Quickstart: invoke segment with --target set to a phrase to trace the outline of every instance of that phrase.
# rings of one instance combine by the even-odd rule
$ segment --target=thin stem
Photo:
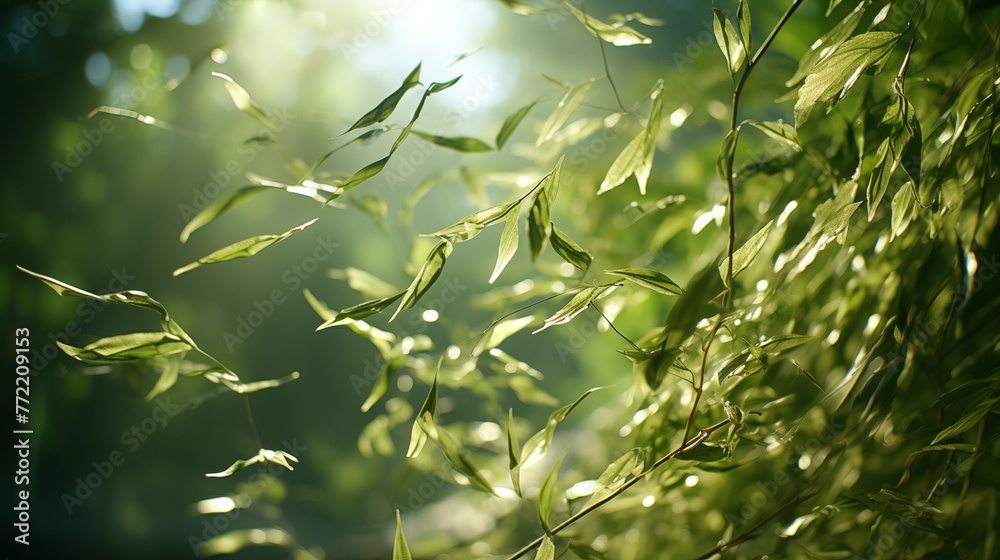
[[[710,557],[732,546],[740,544],[754,537],[757,532],[765,525],[774,519],[816,495],[819,491],[812,491],[796,498],[783,506],[763,520],[752,527],[743,533],[725,542],[720,543],[693,559],[694,560],[702,560]]]
[[[592,306],[601,316],[607,322],[611,329],[627,342],[637,351],[642,351],[633,341],[623,334],[615,327],[613,323],[603,312],[595,303],[591,303]]]
[[[611,77],[603,44],[603,40],[598,36],[597,37],[601,54],[605,75],[608,80],[615,97],[617,103],[622,112],[627,112],[623,105],[618,93],[615,85]]]
[[[727,419],[701,430],[685,444],[672,451],[655,462],[650,468],[631,479],[605,497],[580,511],[552,529],[551,534],[554,535],[571,525],[586,515],[610,501],[628,489],[653,472],[664,463],[682,453],[690,451],[696,448],[709,438],[713,432],[728,424],[731,420]],[[544,535],[524,547],[508,558],[508,560],[516,560],[542,544]]]
[[[248,396],[245,393],[243,396],[248,420],[252,429],[252,431],[256,441],[258,449],[263,449],[263,445],[254,420],[251,410]]]

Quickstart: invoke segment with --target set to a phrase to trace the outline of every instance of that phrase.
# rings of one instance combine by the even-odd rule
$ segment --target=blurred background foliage
[[[416,557],[502,558],[541,534],[534,500],[556,452],[523,472],[524,502],[509,492],[505,429],[511,407],[520,442],[542,428],[551,412],[599,385],[558,427],[552,450],[570,449],[558,481],[554,518],[579,510],[601,471],[632,448],[642,448],[646,466],[679,444],[692,400],[691,382],[711,324],[702,324],[675,367],[653,388],[617,349],[631,348],[591,309],[570,323],[530,335],[561,302],[519,312],[536,320],[476,361],[468,357],[479,333],[502,314],[580,282],[580,273],[548,252],[532,265],[522,224],[521,248],[494,284],[488,283],[501,227],[458,245],[425,299],[391,323],[382,314],[369,320],[411,348],[382,400],[360,413],[383,359],[375,347],[344,326],[323,330],[302,289],[335,310],[404,289],[434,242],[417,234],[437,231],[478,210],[523,195],[565,156],[553,222],[596,257],[585,281],[610,281],[599,271],[632,267],[654,268],[683,286],[726,251],[725,184],[715,171],[720,145],[728,129],[734,83],[716,44],[710,7],[694,0],[585,4],[598,19],[635,11],[663,21],[629,22],[650,44],[603,47],[559,2],[162,0],[100,2],[51,0],[3,7],[6,155],[0,214],[0,296],[6,320],[32,330],[32,551],[44,558],[69,547],[85,558],[182,558],[196,555],[192,544],[225,533],[196,552],[237,554],[241,558],[387,558],[397,509]],[[796,141],[782,143],[745,126],[738,149],[737,246],[772,221],[761,255],[735,281],[734,302],[708,361],[708,383],[694,429],[736,417],[741,428],[663,469],[566,532],[556,549],[581,558],[695,557],[720,541],[740,536],[777,512],[733,557],[846,558],[909,550],[909,555],[995,554],[997,360],[995,255],[997,10],[987,2],[941,0],[925,2],[805,2],[781,32],[744,88],[739,117],[798,125]],[[415,130],[493,141],[506,117],[537,100],[503,150],[462,155],[410,136],[381,173],[320,212],[320,222],[250,259],[206,266],[174,278],[172,271],[238,239],[286,231],[316,216],[319,205],[308,198],[268,191],[179,242],[178,235],[196,210],[256,176],[294,184],[317,158],[355,137],[343,131],[396,88],[419,62],[421,83],[461,81],[428,99]],[[214,387],[200,378],[185,378],[151,403],[144,399],[158,378],[150,365],[88,366],[56,352],[55,340],[81,347],[102,336],[157,329],[153,314],[58,297],[14,264],[91,291],[143,290],[161,302],[199,345],[249,382],[301,374],[294,382],[249,397],[263,446],[296,455],[295,471],[252,467],[227,479],[205,478],[258,450],[242,397],[226,394],[163,425],[147,419]],[[821,36],[858,13],[858,28],[903,33],[878,77],[863,77],[830,115],[818,106],[804,125],[793,116],[796,68]],[[870,219],[866,193],[895,77],[914,33],[906,21],[923,10],[905,90],[923,129],[921,205],[909,199],[899,171]],[[431,445],[417,459],[405,459],[414,412],[423,403],[443,355],[437,417],[501,491],[499,498],[469,489]],[[598,304],[618,329],[642,347],[652,346],[676,298],[626,283]],[[608,168],[649,117],[651,89],[664,80],[653,168],[642,196],[634,178],[597,197]],[[420,99],[410,91],[374,141],[337,151],[312,178],[334,184],[386,154]],[[551,140],[534,142],[567,88],[590,83],[585,98]],[[216,72],[232,77],[272,117],[272,129],[240,112]],[[788,6],[763,0],[750,6],[757,46]],[[941,430],[979,413],[964,429],[926,449]],[[841,224],[823,221],[855,200],[863,204]],[[148,122],[91,110],[103,105],[136,112]],[[115,451],[125,458],[108,477],[100,473]],[[935,484],[954,467],[967,483]],[[96,473],[100,483],[82,498],[80,483]],[[736,2],[716,5],[736,24]],[[240,330],[256,313],[268,316],[257,327]]]

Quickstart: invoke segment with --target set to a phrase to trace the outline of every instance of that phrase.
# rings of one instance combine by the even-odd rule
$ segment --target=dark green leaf
[[[536,104],[537,100],[519,109],[519,110],[507,117],[496,137],[496,150],[501,150],[520,123]]]
[[[561,464],[567,453],[567,448],[553,466],[544,480],[540,488],[539,495],[539,516],[544,530],[547,535],[551,534],[551,528],[549,522],[549,518],[552,506],[553,495]]]
[[[536,259],[542,252],[551,235],[552,229],[550,214],[560,187],[562,165],[566,155],[561,156],[552,172],[544,178],[535,192],[534,198],[528,216],[527,223],[532,259]]]
[[[665,295],[677,295],[683,292],[681,288],[667,276],[657,271],[643,268],[629,268],[627,269],[621,269],[604,271],[607,274],[613,274],[621,276],[641,286],[648,288]]]
[[[452,244],[447,241],[441,241],[432,249],[421,268],[410,285],[404,293],[401,303],[390,319],[390,323],[402,311],[410,308],[422,297],[439,276],[453,248]]]
[[[506,428],[507,436],[508,461],[510,474],[513,488],[518,496],[522,496],[520,486],[520,478],[519,474],[520,468],[520,448],[515,431],[513,413],[512,409],[510,409]]]
[[[772,219],[742,246],[733,253],[732,276],[734,278],[751,264],[754,259],[763,247],[773,221]],[[719,274],[725,282],[729,263],[729,259],[727,255],[719,266]]]
[[[566,261],[585,274],[594,258],[589,253],[578,245],[565,234],[553,225],[550,241],[554,250]]]
[[[258,236],[242,240],[218,250],[189,264],[174,271],[172,275],[177,276],[205,264],[211,264],[241,258],[251,257],[266,248],[285,239],[295,233],[304,229],[319,219],[315,218],[305,223],[280,234]]]
[[[986,392],[975,404],[964,410],[962,416],[957,422],[941,431],[932,441],[931,446],[961,434],[970,428],[1000,403],[1000,396],[993,392]]]
[[[196,214],[185,226],[180,235],[180,242],[185,243],[190,234],[223,214],[244,203],[254,198],[269,188],[262,186],[245,186],[226,193],[208,205]]]
[[[466,153],[478,153],[492,151],[493,148],[479,139],[467,137],[447,137],[430,134],[414,130],[413,134],[427,141],[439,146],[456,151]]]
[[[400,87],[381,102],[374,108],[363,116],[346,131],[347,132],[359,128],[372,125],[383,121],[390,116],[406,92],[419,84],[419,77],[421,64],[418,64],[405,79]]]

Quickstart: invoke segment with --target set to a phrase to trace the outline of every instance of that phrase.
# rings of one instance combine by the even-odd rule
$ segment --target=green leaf
[[[330,157],[339,151],[349,146],[357,144],[364,145],[370,142],[388,130],[385,128],[376,128],[363,133],[353,139],[338,147],[333,149],[317,159],[309,169],[302,174],[298,182],[301,183],[307,179]]]
[[[410,442],[406,456],[408,458],[414,458],[418,456],[426,442],[427,434],[421,423],[421,418],[423,418],[426,414],[432,423],[435,414],[438,395],[438,378],[440,371],[441,361],[439,360],[438,366],[429,393],[415,419],[411,431],[411,437]]]
[[[614,13],[608,16],[608,20],[616,24],[620,23],[622,24],[631,21],[637,21],[648,26],[661,26],[665,25],[666,21],[662,19],[649,17],[640,12],[631,12],[631,13],[623,15],[619,13]]]
[[[405,79],[399,88],[387,97],[374,108],[364,115],[345,132],[349,132],[355,129],[372,125],[383,121],[390,116],[406,92],[419,84],[419,77],[421,65],[420,62]]]
[[[100,339],[83,348],[79,348],[58,342],[59,347],[68,355],[78,360],[93,363],[108,363],[172,355],[187,352],[193,347],[173,334],[161,332],[139,332],[113,336]]]
[[[802,150],[795,127],[780,121],[763,121],[749,120],[742,123],[753,126],[761,131],[771,138],[781,143],[797,152]]]
[[[315,329],[318,331],[327,328],[346,324],[353,321],[364,318],[382,311],[394,302],[401,298],[406,292],[400,292],[395,295],[368,301],[345,309],[338,312],[332,317]]]
[[[251,257],[266,248],[285,239],[295,233],[302,230],[316,222],[319,218],[315,218],[305,223],[281,234],[271,235],[262,235],[242,240],[218,250],[189,264],[174,271],[172,276],[177,276],[205,264],[211,264],[241,258]]]
[[[571,114],[582,102],[592,82],[587,81],[566,91],[561,100],[542,126],[541,132],[536,142],[536,147],[541,145],[553,137],[558,130],[565,124]]]
[[[221,78],[225,81],[225,85],[237,109],[245,113],[259,121],[271,129],[275,128],[274,124],[263,108],[251,99],[247,91],[228,76],[214,71],[211,75]]]
[[[226,193],[208,205],[196,214],[185,226],[180,235],[180,242],[185,244],[191,233],[207,224],[236,207],[254,198],[270,188],[269,187],[259,186],[245,186]]]
[[[533,332],[535,334],[553,326],[567,323],[588,308],[595,301],[615,290],[620,284],[611,284],[585,288],[581,288],[579,292],[575,295],[569,303],[553,315],[545,320],[543,326]]]
[[[599,189],[597,194],[601,194],[610,190],[624,182],[630,175],[634,174],[640,189],[640,194],[645,194],[647,181],[650,174],[656,146],[656,138],[658,134],[662,108],[662,93],[664,85],[661,79],[654,89],[651,97],[653,101],[651,111],[645,128],[634,138],[630,142],[611,165]]]
[[[863,73],[877,73],[881,69],[901,34],[889,32],[869,32],[850,38],[836,52],[820,62],[799,89],[797,101],[794,108],[796,128],[800,127],[806,120],[815,105],[820,102],[828,102],[834,105],[845,95]]]
[[[523,497],[520,488],[520,448],[515,431],[514,424],[513,410],[509,408],[509,415],[506,428],[507,436],[508,463],[513,489],[519,497]]]
[[[358,201],[351,201],[359,208],[371,217],[382,231],[388,233],[388,225],[387,221],[388,207],[386,201],[381,197],[373,193],[367,193]]]
[[[729,131],[724,138],[722,144],[719,157],[717,161],[717,172],[722,180],[727,184],[733,175],[732,167],[734,159],[736,145],[739,137],[741,127],[737,126],[736,128]]]
[[[717,42],[727,62],[727,67],[731,76],[738,72],[744,61],[746,56],[746,51],[743,44],[740,40],[731,22],[720,10],[713,8],[714,18],[713,27]]]
[[[494,149],[481,140],[475,138],[465,137],[447,137],[430,134],[414,130],[412,133],[421,138],[438,146],[464,153],[479,153],[491,151]]]
[[[366,271],[353,267],[349,266],[342,270],[336,269],[328,269],[328,277],[340,280],[346,280],[351,289],[360,292],[364,297],[374,299],[388,297],[400,292],[399,288],[385,281]]]
[[[592,35],[599,38],[604,41],[617,46],[626,46],[638,44],[648,44],[652,42],[650,38],[627,26],[623,25],[611,25],[590,16],[579,10],[567,1],[564,1],[564,6],[570,10]]]
[[[422,416],[418,417],[418,421],[427,435],[439,448],[454,469],[466,477],[473,486],[495,496],[496,492],[492,486],[479,472],[465,453],[460,449],[459,444],[449,432],[434,423],[432,415]]]
[[[740,29],[743,46],[748,56],[752,49],[751,17],[747,0],[740,0],[737,15],[738,22]]]
[[[534,560],[555,560],[555,545],[552,536],[544,535]]]
[[[427,258],[410,285],[404,293],[402,301],[390,319],[390,323],[401,311],[411,308],[426,292],[437,279],[453,249],[452,243],[446,241],[441,241],[431,250]]]
[[[763,247],[773,221],[772,219],[742,246],[733,253],[732,276],[734,278],[751,264],[754,259]],[[726,277],[729,260],[727,255],[719,266],[719,273],[725,283]]]
[[[366,412],[384,396],[388,388],[389,382],[398,366],[395,360],[390,360],[384,364],[380,370],[379,374],[374,383],[369,395],[361,408],[362,413]]]
[[[493,271],[489,280],[490,285],[494,282],[506,266],[513,256],[516,251],[518,243],[518,222],[520,207],[519,203],[507,213],[504,229],[501,236],[498,252],[498,257]]]
[[[463,218],[458,222],[446,228],[430,234],[422,234],[423,237],[437,237],[450,242],[460,242],[469,240],[476,236],[486,227],[500,220],[520,205],[520,200],[505,202],[469,215]]]
[[[913,107],[904,95],[897,80],[895,88],[897,95],[886,111],[877,129],[886,135],[879,147],[876,156],[878,160],[866,190],[869,221],[873,221],[879,204],[887,189],[891,177],[901,162],[914,187],[919,187],[922,132]]]
[[[489,330],[489,333],[476,345],[472,352],[472,356],[479,356],[483,351],[492,349],[499,345],[503,340],[525,328],[536,320],[534,314],[529,316],[501,321]]]
[[[561,256],[563,260],[571,264],[585,274],[588,270],[594,258],[585,250],[578,245],[564,233],[553,225],[550,241],[554,250]]]
[[[965,409],[961,417],[957,422],[941,431],[932,441],[930,445],[935,445],[942,441],[946,440],[961,434],[977,423],[1000,403],[1000,395],[997,395],[995,391],[990,391],[985,394],[973,405]]]
[[[396,529],[393,550],[393,560],[412,560],[412,558],[405,537],[401,523],[400,511],[397,508],[396,513]]]
[[[913,195],[914,188],[912,182],[908,182],[899,188],[891,203],[891,225],[892,237],[898,236],[904,232],[910,221],[916,208],[916,201]]]
[[[521,108],[514,113],[507,117],[496,137],[496,150],[501,150],[517,127],[530,111],[537,103],[537,100]]]
[[[290,470],[295,470],[288,462],[288,460],[298,463],[298,459],[284,451],[274,451],[261,448],[256,456],[246,460],[238,460],[229,467],[225,471],[213,473],[207,473],[205,477],[227,477],[242,469],[258,463],[276,463]]]
[[[610,464],[597,480],[591,497],[583,508],[588,507],[618,489],[629,480],[640,474],[644,470],[646,452],[639,448],[633,448]]]
[[[551,444],[556,426],[567,417],[570,412],[592,393],[605,387],[596,387],[586,391],[574,402],[560,408],[551,414],[544,428],[532,436],[525,444],[521,452],[521,467],[528,466],[540,460],[547,452]]]
[[[534,198],[528,214],[527,227],[533,261],[541,254],[552,233],[552,226],[550,213],[555,201],[561,182],[561,169],[566,155],[562,155],[551,173],[544,178],[539,187],[535,192]]]
[[[851,13],[813,44],[800,60],[795,74],[785,83],[786,87],[791,87],[798,83],[814,70],[817,63],[831,56],[852,34],[860,22],[865,11],[866,6],[870,4],[869,0],[862,0]]]
[[[157,396],[170,389],[176,383],[179,373],[180,359],[175,359],[164,360],[160,375],[152,390],[146,395],[146,401],[150,402]]]
[[[657,271],[643,268],[629,268],[627,269],[607,270],[604,274],[613,274],[618,275],[639,285],[648,288],[664,295],[679,295],[684,291],[667,276]]]
[[[539,495],[539,515],[542,526],[546,535],[551,535],[551,528],[549,522],[555,485],[558,478],[559,470],[560,466],[568,451],[568,447],[553,466],[544,480],[540,488]]]

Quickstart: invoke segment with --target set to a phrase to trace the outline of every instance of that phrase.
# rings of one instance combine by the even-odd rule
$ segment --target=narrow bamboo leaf
[[[785,334],[778,334],[760,343],[758,347],[770,355],[778,355],[792,349],[807,343],[817,340],[819,337],[816,336],[789,333]]]
[[[742,246],[733,253],[732,276],[734,278],[741,272],[751,264],[754,259],[763,247],[773,221],[772,219]],[[728,255],[722,262],[719,267],[721,277],[725,282],[729,260]]]
[[[623,25],[611,25],[590,16],[579,10],[567,1],[562,4],[570,10],[592,35],[599,38],[604,41],[617,46],[626,46],[638,44],[648,44],[652,42],[650,38],[627,26]]]
[[[551,235],[552,230],[551,215],[551,208],[554,204],[561,183],[562,165],[566,155],[562,155],[551,173],[545,177],[536,191],[527,219],[527,226],[531,250],[532,260],[536,259],[542,252]]]
[[[366,412],[384,396],[387,391],[389,383],[397,367],[396,361],[388,361],[382,367],[369,395],[361,408],[362,413]]]
[[[466,241],[476,236],[486,227],[504,218],[520,204],[519,200],[505,202],[469,215],[463,218],[458,222],[446,228],[430,234],[421,234],[425,237],[437,237],[450,242],[457,242]]]
[[[492,349],[499,345],[503,340],[525,328],[535,321],[535,315],[529,315],[529,316],[501,321],[489,330],[489,333],[477,344],[472,352],[472,356],[479,356],[483,351]]]
[[[643,471],[645,463],[645,452],[639,448],[633,448],[610,464],[597,480],[595,485],[593,493],[584,508],[603,498],[608,494],[618,489],[631,478],[636,476]]]
[[[550,415],[544,428],[532,436],[525,444],[520,455],[521,460],[520,467],[528,466],[540,460],[547,452],[551,444],[557,425],[567,417],[570,412],[592,393],[605,387],[597,387],[588,390],[571,404],[561,407]]]
[[[849,39],[833,54],[816,65],[815,71],[807,77],[804,84],[799,88],[798,97],[794,110],[796,127],[800,127],[806,120],[815,105],[820,102],[828,102],[834,105],[845,95],[863,73],[877,73],[881,69],[901,34],[889,32],[868,32]]]
[[[514,427],[513,411],[510,409],[506,428],[507,436],[508,463],[513,489],[519,497],[523,497],[520,488],[520,448]]]
[[[932,440],[931,445],[935,445],[943,441],[961,434],[970,428],[978,422],[988,413],[1000,404],[1000,395],[995,394],[995,392],[987,392],[976,404],[967,408],[959,420],[954,424],[943,430]]]
[[[298,459],[284,451],[274,451],[261,448],[255,457],[245,460],[238,460],[226,470],[219,472],[206,474],[205,477],[227,477],[249,466],[259,463],[276,463],[290,470],[295,470],[288,462],[288,459],[298,463]]]
[[[146,395],[146,401],[150,402],[157,396],[170,389],[177,381],[179,373],[180,359],[174,358],[165,361],[162,365],[162,370],[158,379],[152,390]]]
[[[236,207],[254,198],[270,188],[269,187],[259,186],[245,186],[228,192],[208,205],[196,214],[185,226],[180,235],[180,242],[185,244],[191,233],[207,224]]]
[[[309,169],[300,175],[299,183],[301,183],[313,175],[313,174],[327,159],[339,151],[349,146],[357,144],[363,146],[373,141],[382,134],[388,130],[387,128],[377,128],[365,132],[340,146],[331,150],[318,158]]]
[[[209,264],[228,261],[233,259],[251,257],[266,248],[285,239],[295,233],[304,229],[319,219],[315,218],[305,223],[281,234],[271,235],[263,235],[245,239],[218,250],[189,264],[174,271],[172,276],[177,276],[205,264]]]
[[[438,395],[438,378],[441,362],[439,361],[433,382],[427,397],[415,419],[411,431],[411,438],[406,457],[411,458],[417,457],[425,444],[428,435],[421,425],[420,419],[426,415],[432,423],[435,414]]]
[[[390,116],[407,91],[419,84],[419,77],[421,64],[419,63],[404,80],[400,87],[383,100],[378,105],[363,116],[345,132],[349,132],[355,129],[372,125],[383,121]]]
[[[364,270],[349,266],[344,269],[329,269],[327,273],[330,278],[347,281],[349,287],[353,290],[357,291],[367,298],[376,299],[391,296],[400,292],[399,288]]]
[[[246,90],[225,74],[214,72],[211,75],[221,78],[225,81],[225,85],[237,109],[245,113],[266,125],[269,129],[274,129],[275,127],[273,122],[262,107],[255,102],[249,95]]]
[[[465,52],[449,63],[446,67],[450,67],[455,64],[476,53],[484,47],[478,47],[470,51]]]
[[[629,268],[627,269],[621,269],[604,271],[607,274],[613,274],[618,275],[639,285],[648,288],[665,295],[680,295],[683,291],[677,284],[668,277],[660,272],[649,269],[641,268]]]
[[[538,102],[536,101],[519,109],[519,110],[507,117],[500,129],[496,138],[496,150],[501,150],[521,122],[535,105]]]
[[[717,171],[723,182],[728,183],[733,174],[732,165],[734,160],[735,148],[739,137],[740,129],[738,125],[736,128],[729,131],[724,138],[717,163]]]
[[[797,152],[802,150],[801,146],[798,139],[796,129],[792,126],[786,123],[779,121],[762,121],[750,120],[743,123],[756,127],[771,138],[781,143]]]
[[[795,74],[785,83],[786,87],[791,87],[798,83],[814,70],[817,63],[831,56],[854,32],[861,20],[867,6],[870,2],[866,0],[861,0],[854,10],[835,26],[812,45],[800,60]]]
[[[497,0],[512,11],[520,15],[534,15],[543,13],[543,10],[520,1],[521,0]]]
[[[447,137],[430,134],[414,130],[413,134],[435,145],[459,152],[468,153],[479,153],[491,151],[494,149],[481,140],[469,137]]]
[[[665,20],[657,18],[651,18],[640,12],[631,12],[631,13],[623,15],[619,13],[614,13],[608,16],[608,20],[614,24],[623,24],[632,21],[638,21],[638,22],[648,26],[662,26],[666,24]]]
[[[729,72],[732,75],[738,72],[744,61],[746,55],[746,51],[743,44],[740,40],[731,22],[720,10],[713,8],[714,18],[713,26],[716,39],[722,53],[726,59]]]
[[[516,252],[518,241],[518,223],[520,203],[508,212],[506,216],[504,229],[501,236],[498,252],[498,257],[493,271],[489,280],[490,285],[494,282],[506,266]]]
[[[492,486],[479,472],[473,464],[466,453],[461,450],[460,445],[448,431],[435,424],[430,415],[418,417],[418,421],[427,435],[438,447],[455,470],[468,478],[471,485],[495,496],[496,492]]]
[[[412,560],[412,557],[408,547],[402,527],[400,513],[398,509],[396,511],[396,528],[393,551],[393,560]]]
[[[554,250],[566,261],[585,274],[594,258],[589,253],[578,245],[564,233],[553,225],[550,241]]]
[[[569,88],[570,86],[569,82],[564,82],[556,79],[543,73],[541,75],[552,87],[561,88]]]
[[[916,202],[913,193],[914,190],[912,182],[908,182],[899,188],[891,203],[891,221],[892,237],[896,237],[903,233],[909,224],[916,206]]]
[[[740,0],[738,8],[737,15],[742,40],[745,51],[749,54],[752,50],[751,17],[748,4],[748,0]]]
[[[571,114],[582,102],[592,82],[587,81],[568,90],[543,125],[539,136],[536,142],[536,147],[541,145],[550,139],[565,123]]]
[[[661,79],[653,91],[651,112],[645,128],[629,142],[610,167],[599,189],[597,194],[601,194],[615,188],[626,180],[630,175],[634,174],[640,189],[640,193],[644,195],[654,156],[662,109],[662,97],[663,83]]]
[[[593,302],[615,290],[621,284],[610,284],[580,289],[582,290],[573,297],[569,303],[549,318],[545,319],[543,326],[533,332],[535,334],[553,326],[567,323],[588,308]]]
[[[173,334],[161,332],[141,332],[113,336],[100,339],[83,348],[79,348],[57,342],[60,348],[68,355],[78,360],[93,363],[107,363],[152,358],[158,356],[167,356],[187,352],[193,347]]]
[[[408,288],[404,293],[401,303],[391,318],[390,323],[402,311],[410,308],[419,300],[436,280],[440,274],[453,248],[452,244],[447,241],[440,241],[431,251],[421,268]]]
[[[539,495],[539,515],[542,526],[546,535],[551,535],[551,528],[549,522],[549,518],[552,506],[553,495],[561,464],[568,451],[568,447],[553,466],[544,480],[540,488]]]
[[[540,545],[534,560],[555,560],[555,545],[552,536],[547,535],[543,535],[543,539]]]

